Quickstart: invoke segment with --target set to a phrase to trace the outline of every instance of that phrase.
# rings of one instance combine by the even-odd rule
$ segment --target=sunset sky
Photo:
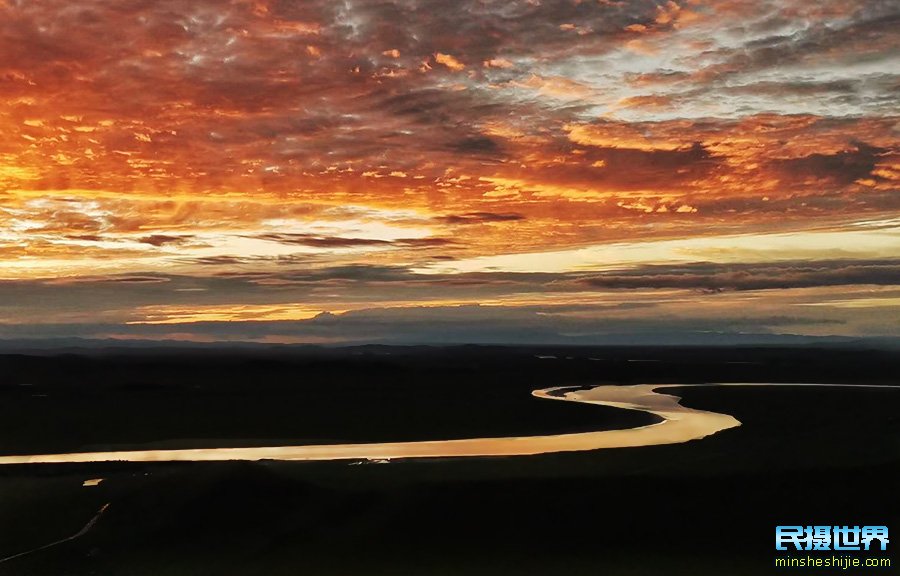
[[[666,1],[558,0],[48,1],[0,0],[0,339],[63,337],[340,344],[360,342],[630,342],[755,334],[900,338],[900,3],[893,0],[680,0]]]

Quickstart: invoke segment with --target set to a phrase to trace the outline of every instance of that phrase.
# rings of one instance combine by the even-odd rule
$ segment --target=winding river
[[[645,412],[658,416],[661,420],[654,424],[627,429],[549,435],[426,441],[259,447],[149,450],[0,456],[0,465],[39,463],[77,463],[111,461],[150,462],[173,461],[281,460],[287,461],[360,460],[381,461],[402,458],[425,458],[510,456],[644,446],[681,443],[706,437],[721,431],[740,426],[740,422],[731,415],[695,409],[681,405],[679,397],[659,390],[697,386],[867,386],[832,384],[643,384],[639,385],[601,385],[588,388],[578,387],[556,387],[534,391],[532,395],[544,399],[595,404]]]

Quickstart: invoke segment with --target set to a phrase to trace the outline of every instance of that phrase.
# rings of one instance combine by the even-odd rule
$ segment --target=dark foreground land
[[[402,461],[380,464],[257,462],[0,466],[0,559],[78,534],[106,503],[108,509],[79,537],[0,564],[0,574],[17,576],[430,574],[775,575],[773,537],[776,524],[886,524],[900,534],[900,390],[883,388],[703,388],[679,389],[686,405],[735,415],[744,425],[706,439],[679,445],[507,458]],[[856,349],[540,348],[367,348],[339,350],[207,351],[155,351],[0,357],[0,455],[86,450],[408,440],[553,433],[639,426],[653,421],[644,414],[531,398],[531,390],[552,386],[610,383],[788,382],[898,384],[900,360],[895,352]],[[98,487],[81,487],[90,478],[105,478]]]

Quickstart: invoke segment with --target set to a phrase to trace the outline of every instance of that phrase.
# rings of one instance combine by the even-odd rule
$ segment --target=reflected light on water
[[[428,441],[263,447],[147,450],[35,455],[0,456],[0,464],[97,462],[104,461],[130,461],[134,462],[260,460],[313,461],[353,459],[386,460],[401,458],[429,458],[532,455],[538,454],[680,443],[705,437],[720,431],[741,425],[739,421],[729,415],[688,408],[679,404],[679,397],[655,391],[675,385],[644,385],[624,386],[604,385],[585,390],[559,387],[532,392],[539,398],[595,404],[645,412],[659,416],[662,422],[630,429],[551,435]]]

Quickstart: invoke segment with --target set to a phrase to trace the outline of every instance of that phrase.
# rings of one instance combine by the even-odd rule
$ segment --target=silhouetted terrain
[[[884,524],[900,530],[900,390],[880,388],[703,388],[677,389],[686,405],[733,414],[744,425],[702,440],[679,445],[505,458],[394,461],[388,464],[256,462],[0,466],[0,558],[75,535],[107,502],[111,505],[90,530],[74,540],[0,564],[0,575],[81,575],[512,574],[773,574],[775,524]],[[626,411],[531,398],[532,389],[561,385],[660,382],[784,382],[895,383],[900,361],[895,353],[865,349],[667,348],[408,348],[366,347],[334,350],[309,348],[247,351],[108,351],[103,353],[0,357],[0,454],[161,445],[166,447],[397,440],[547,433],[649,424],[649,417]],[[105,478],[98,487],[81,487],[89,478]]]

